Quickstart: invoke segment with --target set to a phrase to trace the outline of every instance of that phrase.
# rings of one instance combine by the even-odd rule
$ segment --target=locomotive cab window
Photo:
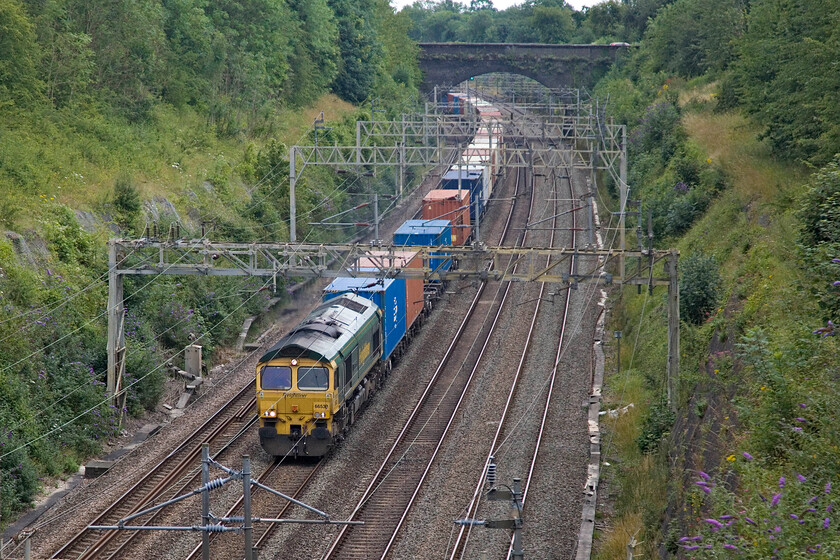
[[[300,366],[297,372],[297,388],[303,390],[327,390],[329,387],[329,379],[327,367],[308,367]]]
[[[291,389],[292,373],[291,368],[286,366],[264,366],[260,373],[260,385],[263,390],[287,390]]]

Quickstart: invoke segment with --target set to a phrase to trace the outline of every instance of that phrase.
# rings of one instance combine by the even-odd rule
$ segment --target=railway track
[[[525,419],[513,419],[509,417],[514,399],[519,388],[519,384],[529,350],[529,344],[524,348],[510,387],[506,401],[498,422],[497,429],[487,452],[482,471],[476,475],[476,485],[471,499],[464,513],[464,518],[479,518],[483,503],[481,499],[485,483],[485,475],[492,456],[497,454],[500,443],[513,430],[520,427],[520,421],[539,421],[538,432],[524,482],[522,502],[523,510],[541,446],[554,388],[569,315],[570,293],[567,289],[560,323],[560,332],[555,353],[554,364],[548,379],[546,395],[539,418],[535,415]],[[468,554],[468,547],[472,527],[461,526],[454,540],[448,558],[452,560],[476,557],[477,553]],[[540,289],[540,293],[528,335],[528,341],[532,337],[546,288],[544,283]],[[549,245],[554,246],[557,227],[558,209],[557,200],[560,196],[555,196],[554,210]],[[575,213],[571,212],[572,229],[572,246],[576,245],[576,226]],[[568,192],[570,200],[575,197],[568,168],[565,175],[568,179]],[[510,540],[507,557],[513,552],[513,538]]]
[[[217,445],[213,447],[224,449],[234,442],[255,420],[255,398],[254,381],[240,390],[230,401],[190,435],[174,450],[95,519],[88,525],[116,525],[118,521],[149,506],[170,492],[185,475],[190,480],[200,458],[201,444],[205,442],[213,444],[224,442],[222,446]],[[137,533],[131,532],[113,531],[101,532],[85,528],[53,554],[51,558],[71,558],[75,560],[85,560],[95,558],[118,558]]]
[[[426,389],[351,515],[351,519],[365,521],[363,526],[344,526],[323,559],[350,558],[380,558],[387,555],[423,484],[449,430],[486,351],[493,331],[497,326],[510,286],[489,282],[481,285],[465,317]],[[502,242],[508,237],[516,205],[512,205],[502,236]],[[484,319],[472,319],[480,305],[489,305]],[[486,288],[495,284],[503,296],[499,298]],[[515,196],[519,191],[521,172],[516,175]],[[531,190],[529,215],[533,207],[533,190]],[[476,341],[484,341],[479,349]]]

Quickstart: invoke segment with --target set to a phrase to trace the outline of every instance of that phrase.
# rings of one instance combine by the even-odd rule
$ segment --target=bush
[[[657,451],[661,440],[669,434],[675,420],[675,414],[668,405],[667,401],[663,399],[652,404],[642,426],[641,432],[636,441],[639,449],[644,454],[651,454]]]
[[[686,321],[692,324],[699,325],[709,316],[718,303],[721,280],[717,260],[713,257],[697,252],[682,260],[681,265],[682,271],[679,288],[681,317]]]
[[[82,229],[77,221],[73,210],[61,203],[53,209],[48,219],[44,222],[47,240],[51,243],[51,248],[62,262],[70,264],[81,264],[87,266],[92,266],[95,260],[94,243],[93,237]]]
[[[685,134],[680,124],[680,112],[678,106],[666,100],[660,100],[647,107],[637,126],[630,133],[629,142],[631,152],[657,152],[663,165],[675,154],[678,147],[684,139]]]
[[[115,180],[114,189],[114,204],[116,212],[114,219],[121,229],[129,233],[133,233],[138,219],[140,215],[141,205],[141,200],[139,192],[131,177],[125,175],[121,175]]]
[[[801,238],[802,243],[808,246],[814,246],[824,243],[835,243],[840,242],[840,154],[833,161],[813,175],[810,188],[804,196],[798,219],[802,222]]]
[[[832,260],[840,257],[840,155],[836,159],[813,175],[809,190],[804,194],[798,216],[800,223],[799,245],[808,267],[812,286],[812,291],[826,315],[823,319],[836,319],[840,311],[840,287],[833,285],[835,281],[840,280],[840,263]]]
[[[12,451],[18,447],[21,443],[9,429],[3,429],[0,435],[0,472],[2,476],[0,483],[0,514],[5,519],[31,505],[38,488],[38,478],[36,468],[27,454],[25,448]]]

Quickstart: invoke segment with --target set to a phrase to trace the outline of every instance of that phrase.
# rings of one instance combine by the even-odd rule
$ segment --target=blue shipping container
[[[339,277],[324,289],[323,301],[334,299],[343,293],[352,292],[373,302],[382,310],[383,318],[384,350],[383,359],[387,359],[405,335],[406,329],[406,291],[404,279],[389,279],[381,280],[366,278]]]
[[[393,238],[394,244],[404,246],[423,245],[432,246],[443,245],[452,246],[450,220],[406,220],[395,232]],[[447,253],[431,253],[429,267],[433,270],[448,270],[451,266],[451,261],[441,258],[431,258],[437,255],[443,256]]]
[[[474,167],[469,168],[465,166],[460,169],[461,189],[465,190],[469,190],[471,203],[470,210],[470,215],[471,223],[476,224],[483,213],[484,205],[484,200],[483,175],[482,171]],[[441,189],[458,190],[458,185],[459,171],[457,166],[450,169],[443,177],[441,183]]]

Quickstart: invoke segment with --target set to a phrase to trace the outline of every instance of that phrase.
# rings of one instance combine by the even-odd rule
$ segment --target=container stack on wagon
[[[472,231],[471,227],[470,204],[471,195],[465,186],[462,190],[438,189],[431,190],[424,196],[421,217],[425,220],[434,220],[438,219],[449,220],[451,225],[451,239],[452,245],[466,245],[471,239]]]
[[[452,259],[443,247],[470,243],[494,190],[496,180],[500,175],[500,146],[503,141],[498,122],[503,117],[497,107],[475,95],[449,92],[444,101],[449,112],[477,122],[476,133],[453,166],[443,175],[439,189],[432,190],[424,197],[420,220],[407,220],[394,233],[393,242],[397,250],[371,252],[348,268],[348,277],[336,278],[324,291],[322,304],[263,356],[257,366],[257,393],[260,444],[271,455],[323,456],[355,421],[359,412],[382,383],[421,324],[423,318],[443,289],[443,283],[401,276],[403,270],[425,268],[444,273],[453,267]],[[423,263],[420,253],[411,246],[430,246],[441,248],[428,255],[428,262]],[[383,271],[384,278],[357,277],[354,272]]]
[[[387,270],[398,276],[403,269],[421,269],[423,265],[420,253],[416,251],[371,251],[368,257],[359,258],[355,270],[364,271],[378,271]],[[406,320],[406,333],[412,334],[419,328],[424,312],[430,308],[424,297],[424,282],[422,278],[405,278]]]

